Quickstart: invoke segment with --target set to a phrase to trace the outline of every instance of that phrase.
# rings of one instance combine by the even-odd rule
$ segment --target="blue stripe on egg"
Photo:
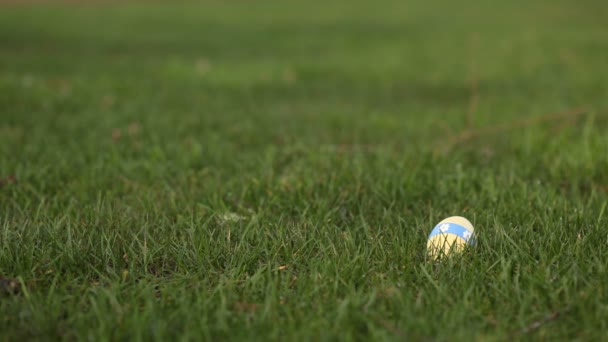
[[[475,245],[475,240],[472,232],[460,225],[452,223],[440,223],[433,229],[428,238],[429,239],[436,235],[441,234],[453,234],[458,236],[462,238],[466,242],[470,245]]]

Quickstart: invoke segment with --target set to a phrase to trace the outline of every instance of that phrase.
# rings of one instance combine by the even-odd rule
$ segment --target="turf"
[[[415,1],[282,1],[267,0],[185,3],[10,5],[0,9],[0,340],[42,339],[89,340],[468,340],[600,340],[608,335],[607,215],[608,181],[608,38],[606,1],[462,1],[450,3]],[[426,237],[437,222],[451,215],[467,216],[476,227],[478,244],[461,255],[436,263],[425,257]]]

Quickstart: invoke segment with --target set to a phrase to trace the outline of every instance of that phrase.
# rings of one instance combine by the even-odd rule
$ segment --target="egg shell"
[[[429,256],[434,260],[438,259],[442,256],[453,255],[451,254],[463,252],[467,245],[472,245],[475,243],[473,226],[470,221],[463,217],[458,216],[454,216],[445,219],[435,226],[427,241],[427,251]]]

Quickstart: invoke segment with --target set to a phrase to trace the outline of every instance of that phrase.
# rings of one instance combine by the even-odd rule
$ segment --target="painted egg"
[[[428,237],[427,244],[427,252],[430,257],[435,260],[448,255],[461,252],[468,246],[471,246],[475,244],[474,228],[470,221],[463,217],[458,216],[454,216],[445,219],[435,226]]]

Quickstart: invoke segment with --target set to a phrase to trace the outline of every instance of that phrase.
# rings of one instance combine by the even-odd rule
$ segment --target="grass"
[[[42,339],[89,340],[440,340],[602,340],[608,332],[607,214],[608,172],[608,83],[606,5],[603,1],[553,1],[489,3],[479,0],[454,3],[337,1],[289,2],[266,0],[167,4],[57,4],[4,6],[0,13],[0,340]],[[426,236],[437,222],[450,215],[467,216],[476,227],[479,245],[462,255],[435,264],[425,259]],[[583,108],[572,115],[546,114]]]

